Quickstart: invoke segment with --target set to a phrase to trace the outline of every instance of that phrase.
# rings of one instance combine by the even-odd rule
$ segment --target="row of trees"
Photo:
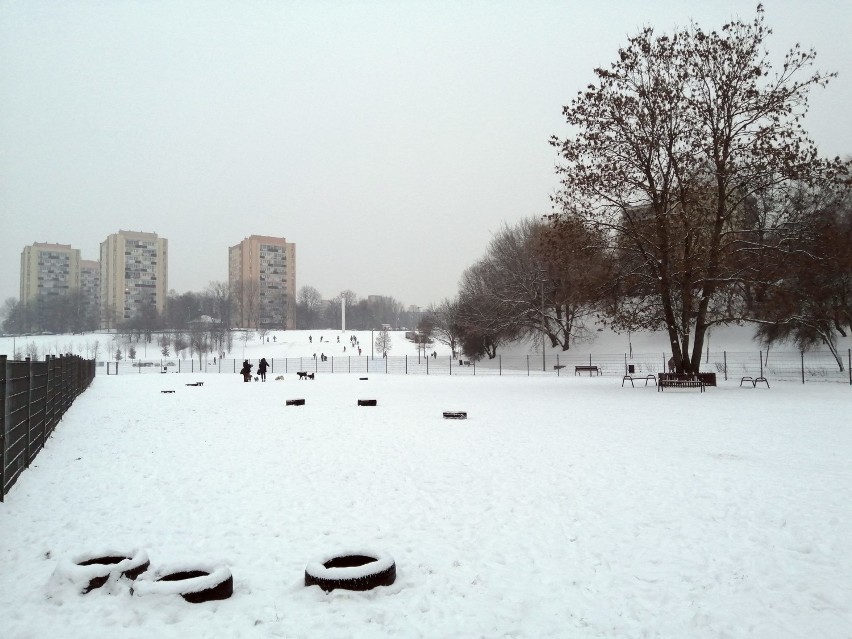
[[[596,80],[562,110],[574,134],[551,141],[561,156],[561,187],[554,199],[554,212],[539,223],[525,222],[496,234],[485,257],[463,273],[458,297],[431,308],[430,319],[447,340],[458,341],[470,357],[493,356],[499,344],[525,336],[542,335],[565,349],[586,335],[592,319],[612,325],[617,330],[665,329],[679,373],[698,372],[706,333],[713,325],[753,322],[764,341],[791,339],[804,348],[819,344],[831,350],[842,370],[836,339],[852,329],[852,207],[848,193],[850,161],[822,159],[802,127],[811,88],[825,86],[833,75],[810,70],[816,53],[795,46],[774,71],[765,45],[770,32],[760,5],[751,23],[736,20],[709,34],[695,23],[668,36],[646,28],[630,40],[609,68],[595,69]]]
[[[150,341],[152,334],[163,330],[187,331],[202,318],[221,332],[236,326],[241,316],[251,316],[251,308],[245,309],[241,305],[252,304],[252,295],[243,295],[243,289],[232,290],[226,282],[212,282],[204,291],[178,294],[173,291],[167,297],[164,311],[160,314],[152,304],[143,306],[135,316],[125,322],[110,322],[114,328],[144,336]],[[420,318],[417,311],[407,310],[401,302],[389,296],[375,296],[360,300],[352,290],[345,290],[331,300],[324,300],[316,287],[304,286],[299,290],[296,302],[296,325],[302,329],[316,329],[341,327],[341,299],[345,305],[347,328],[359,330],[378,328],[385,324],[393,327],[414,326]],[[6,301],[1,314],[4,332],[21,334],[42,332],[59,333],[72,333],[98,330],[101,321],[97,308],[87,302],[78,291],[62,296],[38,299],[27,304],[11,298]],[[261,325],[258,330],[264,333],[269,330]]]
[[[330,300],[324,300],[318,290],[311,286],[303,286],[298,291],[296,301],[296,309],[297,327],[306,329],[339,328],[341,324],[341,306],[345,308],[346,329],[359,330],[367,330],[379,328],[385,324],[394,328],[414,327],[420,319],[420,312],[415,310],[407,310],[403,303],[390,296],[372,296],[361,300],[352,290],[345,290]]]

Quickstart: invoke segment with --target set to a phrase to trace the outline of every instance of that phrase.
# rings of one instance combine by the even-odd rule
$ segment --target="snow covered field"
[[[237,375],[204,375],[202,387],[187,387],[192,375],[100,375],[60,422],[55,434],[0,507],[0,635],[6,639],[57,637],[311,637],[673,637],[847,638],[852,636],[852,438],[849,385],[773,383],[771,389],[723,384],[706,392],[625,387],[613,377],[479,377],[319,375],[315,381],[298,381],[292,372],[284,381],[244,384]],[[131,597],[127,583],[81,595],[48,586],[61,558],[106,548],[147,550],[153,567],[190,561],[227,565],[235,577],[233,598],[192,605],[177,597]],[[397,583],[368,592],[324,591],[302,586],[305,565],[320,554],[353,548],[371,548],[391,554],[397,563]],[[442,420],[446,410],[467,410],[467,421]],[[378,399],[378,407],[357,407],[363,398]],[[292,398],[305,398],[305,407],[284,406]]]

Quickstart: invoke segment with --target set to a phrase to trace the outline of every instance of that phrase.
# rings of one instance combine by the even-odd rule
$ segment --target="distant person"
[[[258,368],[258,373],[260,377],[261,381],[265,382],[266,378],[266,372],[269,365],[265,358],[262,358],[259,363]]]
[[[675,373],[676,371],[676,365],[674,357],[671,357],[668,361],[668,369],[669,373]]]
[[[313,336],[309,335],[309,343],[312,343],[312,337]]]
[[[248,360],[244,360],[242,368],[240,372],[243,376],[245,382],[251,382],[251,370],[253,367]]]
[[[340,341],[339,336],[337,336],[337,343],[341,342]]]
[[[277,342],[277,336],[273,336],[273,342]]]

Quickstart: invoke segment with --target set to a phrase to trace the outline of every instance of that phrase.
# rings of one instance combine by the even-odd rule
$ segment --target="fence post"
[[[451,354],[449,361],[449,374],[451,377],[452,373],[452,367],[453,357]]]
[[[850,381],[850,385],[852,385],[852,349],[848,349],[848,367]]]
[[[726,382],[728,378],[727,375],[727,368],[726,351],[723,351],[723,366],[724,378]]]
[[[498,363],[499,375],[502,376],[502,355],[499,355],[498,358]]]
[[[426,373],[428,377],[429,371],[429,359],[427,356],[426,361]]]
[[[760,356],[760,377],[763,377],[763,365],[762,348],[759,352]]]
[[[6,402],[7,366],[7,355],[0,355],[0,504],[4,501],[6,479],[5,478],[5,472],[7,460],[6,433],[6,414],[5,416]]]
[[[559,378],[561,370],[559,362],[559,355],[557,352],[556,357],[556,365],[557,375]]]
[[[33,392],[32,394],[33,380],[33,363],[30,357],[25,358],[27,365],[27,387],[26,391],[27,401],[26,426],[26,444],[24,464],[25,468],[29,467],[31,455],[31,439]]]
[[[805,352],[801,351],[801,371],[802,381],[803,385],[805,383],[804,368],[804,353]]]
[[[527,368],[528,376],[530,376],[529,358],[529,355],[526,356]]]
[[[407,359],[407,355],[405,355],[405,373],[407,376],[408,372],[408,368],[407,363],[408,365]]]

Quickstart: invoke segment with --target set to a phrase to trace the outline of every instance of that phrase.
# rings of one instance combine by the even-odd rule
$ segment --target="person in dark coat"
[[[251,370],[253,366],[248,360],[244,360],[243,366],[240,372],[244,378],[244,382],[251,382]]]
[[[269,365],[265,358],[262,358],[259,363],[258,368],[258,373],[260,377],[261,381],[265,382],[266,372]]]

